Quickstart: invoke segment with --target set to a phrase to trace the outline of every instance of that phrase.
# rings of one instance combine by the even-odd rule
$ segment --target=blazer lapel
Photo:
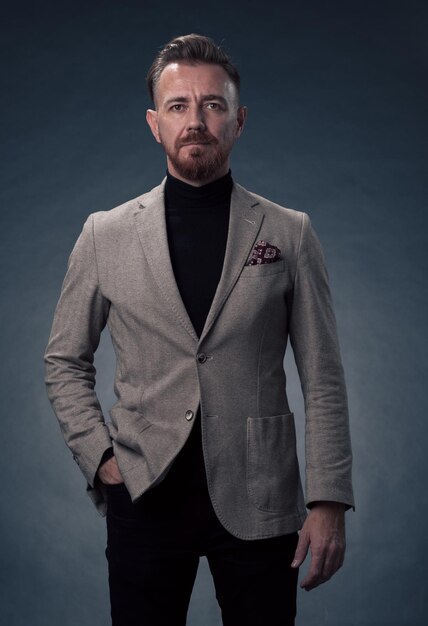
[[[200,339],[200,343],[210,330],[235,284],[244,265],[253,247],[262,223],[264,214],[259,204],[249,192],[238,184],[234,182],[231,197],[230,213],[228,235],[222,272]]]
[[[160,290],[181,323],[193,339],[197,342],[198,337],[182,300],[175,278],[170,257],[165,217],[164,192],[165,177],[160,185],[151,190],[148,194],[144,194],[141,198],[136,200],[138,207],[134,212],[134,216],[138,233],[143,250],[151,270]]]
[[[136,199],[137,205],[134,215],[137,230],[145,256],[161,292],[166,299],[182,325],[196,343],[201,343],[212,326],[235,283],[243,266],[253,247],[262,223],[264,214],[259,204],[250,193],[235,182],[232,191],[228,235],[222,273],[202,332],[199,339],[193,326],[181,297],[174,275],[169,250],[165,216],[164,193],[165,177],[161,184],[142,196]]]

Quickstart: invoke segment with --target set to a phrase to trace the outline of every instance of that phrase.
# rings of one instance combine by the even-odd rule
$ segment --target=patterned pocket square
[[[250,259],[246,265],[251,265],[269,263],[275,262],[281,260],[281,252],[279,248],[270,243],[266,241],[260,240],[253,249],[252,254]]]

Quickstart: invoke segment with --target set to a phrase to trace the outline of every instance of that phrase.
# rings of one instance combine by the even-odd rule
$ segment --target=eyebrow
[[[227,107],[227,100],[223,96],[216,94],[208,94],[201,97],[202,101],[215,100],[220,101],[223,105]],[[189,98],[184,96],[178,96],[167,99],[164,103],[164,106],[168,106],[169,104],[176,103],[187,103],[189,100]]]

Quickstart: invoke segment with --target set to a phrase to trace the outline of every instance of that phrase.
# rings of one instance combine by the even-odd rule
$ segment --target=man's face
[[[210,182],[226,174],[229,169],[229,156],[235,141],[241,134],[246,116],[246,107],[238,106],[238,96],[235,86],[224,69],[218,65],[200,63],[193,65],[180,62],[175,62],[167,65],[162,72],[156,87],[155,98],[156,110],[147,110],[146,119],[157,141],[162,144],[167,156],[168,169],[173,176],[197,186]]]

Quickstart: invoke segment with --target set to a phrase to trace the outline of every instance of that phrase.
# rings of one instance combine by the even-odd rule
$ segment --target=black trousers
[[[200,556],[206,556],[213,579],[224,626],[293,626],[295,618],[298,570],[290,567],[298,539],[298,533],[257,540],[243,540],[234,536],[223,527],[216,516],[209,497],[203,465],[202,452],[197,428],[162,482],[145,493],[134,505],[124,484],[107,486],[107,550],[112,622],[113,626],[185,626],[189,603],[197,571]]]

